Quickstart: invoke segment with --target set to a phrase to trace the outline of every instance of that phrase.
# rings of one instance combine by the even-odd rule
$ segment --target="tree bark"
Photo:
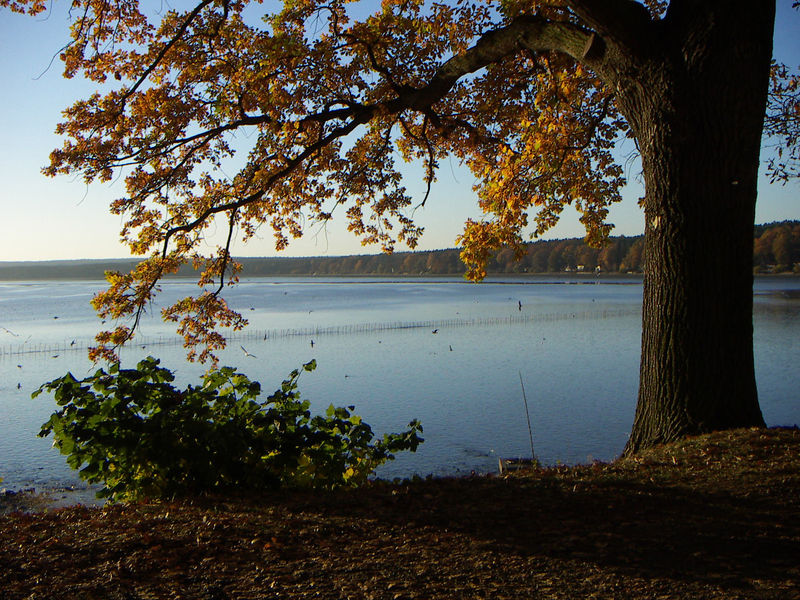
[[[664,20],[653,23],[650,47],[618,72],[618,99],[639,144],[645,178],[645,242],[646,272],[644,278],[640,384],[634,425],[624,454],[632,454],[646,447],[713,430],[765,425],[758,402],[753,359],[752,297],[753,230],[762,125],[766,103],[775,2],[674,0]]]

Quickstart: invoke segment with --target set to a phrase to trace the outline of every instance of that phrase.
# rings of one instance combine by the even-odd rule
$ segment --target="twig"
[[[524,387],[521,371],[519,371],[519,375],[522,391],[526,415],[529,434],[531,453],[531,458],[535,461],[535,456],[530,417],[527,400]]]

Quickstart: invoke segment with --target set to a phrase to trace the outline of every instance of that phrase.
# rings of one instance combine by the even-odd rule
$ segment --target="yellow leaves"
[[[595,79],[581,67],[548,55],[533,61],[516,60],[490,66],[486,76],[476,81],[471,96],[464,102],[482,112],[472,118],[492,129],[496,140],[484,140],[467,148],[467,163],[480,181],[476,187],[481,207],[489,218],[479,231],[473,224],[459,241],[465,244],[465,259],[470,265],[470,278],[481,277],[480,264],[486,256],[477,247],[496,247],[500,240],[513,245],[528,222],[528,212],[533,206],[539,210],[533,215],[534,235],[541,235],[556,223],[564,206],[576,201],[589,237],[601,240],[607,233],[607,205],[619,198],[618,190],[624,181],[618,168],[608,151],[621,124],[614,108],[597,89]],[[532,70],[525,81],[519,78],[526,69]]]
[[[97,346],[89,348],[89,358],[95,362],[102,361],[113,363],[120,362],[116,350],[133,337],[133,333],[131,329],[125,326],[119,326],[110,331],[101,331],[96,336]]]
[[[47,0],[0,0],[0,8],[8,8],[13,12],[27,14],[34,16],[43,12],[48,9],[49,3]]]
[[[513,225],[505,226],[495,221],[482,221],[478,222],[470,219],[465,225],[464,231],[457,240],[458,244],[462,246],[460,257],[467,267],[466,277],[473,281],[480,281],[485,277],[487,264],[492,253],[504,246],[510,246],[518,252],[521,242],[519,235],[519,229]]]
[[[206,291],[196,297],[187,297],[162,310],[162,316],[165,320],[179,323],[178,332],[185,338],[184,347],[188,349],[188,355],[192,360],[196,359],[203,363],[210,360],[214,366],[218,363],[213,351],[225,348],[226,344],[224,337],[215,328],[220,327],[230,328],[234,331],[240,330],[247,325],[247,320],[243,318],[241,314],[229,308],[225,300],[215,293]]]

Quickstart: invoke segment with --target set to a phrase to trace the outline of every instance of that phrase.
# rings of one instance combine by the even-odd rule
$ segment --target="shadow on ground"
[[[800,598],[800,433],[796,430],[749,430],[708,436],[656,450],[634,460],[569,468],[561,467],[502,478],[439,479],[373,486],[334,494],[278,493],[267,497],[225,498],[98,508],[77,507],[37,514],[18,513],[0,518],[0,588],[7,598],[106,598],[134,600],[169,598],[216,600],[276,598],[650,598]]]

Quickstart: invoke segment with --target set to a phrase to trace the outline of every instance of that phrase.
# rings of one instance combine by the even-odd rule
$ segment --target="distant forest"
[[[394,276],[462,275],[465,271],[457,249],[333,257],[279,257],[238,259],[243,265],[242,277],[275,276],[310,276],[371,275]],[[618,236],[610,239],[608,245],[599,249],[589,247],[580,239],[538,241],[527,244],[526,252],[520,261],[515,261],[512,250],[504,249],[497,253],[489,263],[488,274],[534,274],[568,272],[596,272],[615,273],[642,273],[647,259],[643,251],[643,236],[630,237]],[[786,221],[756,226],[754,234],[754,273],[800,273],[800,221]],[[136,263],[134,259],[26,262],[0,262],[0,280],[83,279],[100,279],[106,270],[128,271]],[[194,273],[187,266],[178,276],[190,276]]]

